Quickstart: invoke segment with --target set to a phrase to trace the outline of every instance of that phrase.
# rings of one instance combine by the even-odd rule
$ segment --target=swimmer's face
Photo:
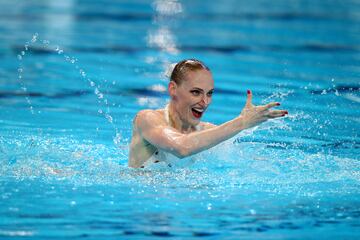
[[[190,71],[186,73],[186,78],[179,84],[174,83],[176,82],[171,82],[169,86],[169,90],[177,112],[181,120],[186,124],[193,126],[199,124],[200,120],[207,108],[210,104],[212,100],[212,96],[214,89],[214,81],[211,72],[204,69],[194,71]]]

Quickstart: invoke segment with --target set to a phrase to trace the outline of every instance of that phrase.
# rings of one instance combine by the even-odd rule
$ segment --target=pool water
[[[360,5],[357,0],[335,1],[279,0],[272,3],[265,1],[224,1],[218,2],[188,1],[72,1],[16,1],[0,2],[0,147],[0,238],[71,239],[156,239],[160,238],[249,239],[355,239],[360,237],[360,110],[360,47]],[[247,89],[252,89],[256,105],[278,100],[289,113],[287,117],[270,121],[240,133],[233,138],[209,150],[196,155],[196,162],[190,165],[186,159],[175,168],[152,171],[128,169],[127,162],[132,120],[137,111],[147,108],[161,108],[168,102],[166,71],[168,65],[185,58],[196,58],[205,62],[213,72],[215,83],[214,101],[203,118],[218,125],[237,116],[245,103]]]

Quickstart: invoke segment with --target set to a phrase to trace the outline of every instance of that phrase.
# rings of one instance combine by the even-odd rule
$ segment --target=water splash
[[[170,1],[158,0],[153,2],[153,8],[155,12],[152,21],[154,28],[149,31],[147,35],[147,46],[159,49],[159,55],[157,56],[146,57],[144,60],[146,63],[151,64],[157,63],[162,67],[162,71],[156,76],[163,79],[167,78],[166,73],[171,64],[170,57],[180,53],[180,50],[178,49],[176,36],[173,34],[174,28],[178,23],[178,18],[183,16],[184,9],[182,4],[178,1],[174,0]]]
[[[254,189],[260,192],[266,192],[302,195],[319,195],[336,191],[332,188],[324,188],[324,184],[342,186],[338,189],[339,193],[355,192],[354,186],[360,181],[359,168],[356,159],[333,156],[321,153],[310,154],[297,148],[270,148],[268,143],[250,142],[237,143],[235,148],[231,140],[195,156],[196,160],[194,164],[185,168],[160,169],[151,171],[128,169],[127,164],[127,149],[118,149],[116,145],[121,142],[120,138],[116,140],[115,146],[110,146],[102,144],[96,144],[92,141],[79,140],[69,137],[55,137],[50,135],[38,136],[22,136],[9,141],[0,138],[0,158],[6,160],[1,162],[0,175],[5,177],[10,176],[19,180],[36,179],[47,182],[53,182],[64,181],[78,186],[97,185],[108,185],[123,186],[128,184],[134,187],[143,187],[158,188],[170,191],[175,188],[187,188],[199,191],[223,192]]]
[[[261,104],[266,104],[272,101],[281,101],[285,100],[285,99],[293,94],[294,94],[294,90],[287,90],[289,91],[281,92],[276,92],[261,101],[263,103]]]
[[[28,42],[24,45],[24,50],[21,51],[20,54],[17,55],[17,58],[19,62],[18,67],[18,79],[20,83],[21,87],[21,89],[23,92],[25,96],[25,99],[29,107],[31,114],[35,114],[34,109],[32,103],[28,94],[27,88],[25,84],[25,81],[23,77],[24,69],[22,65],[23,60],[25,56],[29,50],[29,45],[32,43],[35,43],[37,40],[38,35],[37,33],[32,36],[31,43]]]
[[[24,77],[24,69],[22,65],[26,55],[31,51],[35,44],[39,44],[48,50],[53,51],[59,55],[63,56],[64,60],[68,63],[72,65],[78,72],[80,76],[92,89],[98,100],[99,105],[102,106],[98,109],[98,113],[103,116],[106,120],[111,125],[114,130],[116,138],[120,134],[118,129],[115,125],[115,121],[113,117],[110,112],[110,105],[108,100],[100,89],[100,84],[98,84],[88,76],[86,72],[79,64],[77,58],[68,54],[58,45],[52,46],[49,40],[44,39],[44,40],[40,38],[38,33],[35,33],[32,37],[32,39],[24,45],[24,49],[20,51],[20,52],[17,56],[19,62],[18,73],[18,78],[20,82],[21,88],[25,96],[26,101],[32,114],[35,114],[34,107],[30,98]]]

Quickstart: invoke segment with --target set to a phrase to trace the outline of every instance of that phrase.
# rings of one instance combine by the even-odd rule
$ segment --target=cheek
[[[189,98],[189,102],[190,104],[194,104],[198,103],[203,99],[199,96],[192,96]]]
[[[195,98],[192,94],[184,93],[183,95],[182,93],[181,99],[184,104],[191,104],[195,102],[196,100],[196,96]]]
[[[187,97],[183,92],[179,91],[175,94],[174,93],[173,99],[177,101],[179,104],[183,104],[183,102],[185,102],[187,98]]]

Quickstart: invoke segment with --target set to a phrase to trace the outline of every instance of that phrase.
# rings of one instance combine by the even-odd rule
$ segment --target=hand
[[[281,117],[285,116],[289,112],[285,110],[269,110],[273,107],[279,106],[281,104],[277,102],[272,102],[268,104],[259,106],[256,106],[252,104],[252,93],[249,89],[247,92],[247,100],[245,106],[242,111],[240,115],[246,128],[250,128],[255,126],[270,119]]]

